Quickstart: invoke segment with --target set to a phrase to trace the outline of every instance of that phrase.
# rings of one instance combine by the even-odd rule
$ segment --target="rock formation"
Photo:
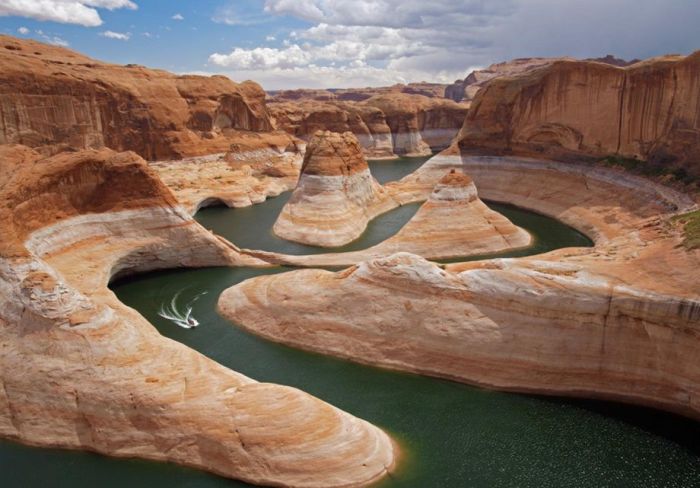
[[[305,144],[285,133],[259,133],[251,132],[241,136],[228,153],[166,161],[152,162],[148,165],[157,172],[162,180],[176,196],[180,204],[193,214],[202,207],[219,204],[224,204],[230,207],[243,207],[265,201],[267,197],[276,196],[283,192],[293,190],[296,185],[300,172]]]
[[[460,146],[463,151],[478,150],[500,153],[506,152],[555,158],[590,156],[598,158],[614,154],[646,161],[638,164],[653,164],[676,168],[696,178],[700,176],[700,95],[700,51],[688,56],[670,56],[652,59],[621,68],[596,62],[574,61],[559,61],[544,68],[517,76],[493,80],[476,96],[460,134]]]
[[[294,388],[258,382],[226,368],[179,343],[164,338],[138,312],[121,304],[106,284],[114,276],[165,267],[223,265],[265,265],[208,232],[191,219],[144,161],[133,153],[115,153],[108,149],[70,153],[44,158],[25,146],[1,145],[0,154],[0,227],[4,236],[0,243],[0,436],[35,445],[90,450],[118,457],[137,457],[179,463],[258,484],[308,487],[364,485],[384,475],[394,461],[392,442],[382,431]]]
[[[467,106],[437,97],[430,98],[422,95],[390,91],[365,99],[361,102],[323,101],[301,99],[293,102],[269,102],[269,110],[277,128],[304,139],[308,139],[318,130],[349,131],[354,133],[362,145],[365,155],[369,158],[385,158],[397,155],[418,156],[441,150],[449,145],[463,123],[467,110]]]
[[[696,277],[700,264],[700,250],[690,251],[679,245],[683,235],[670,216],[694,208],[692,200],[669,189],[640,178],[611,171],[550,162],[501,158],[487,158],[447,153],[437,157],[399,184],[406,195],[423,195],[450,167],[470,173],[484,198],[508,202],[553,216],[587,233],[595,239],[595,248],[565,249],[530,258],[488,260],[450,265],[445,270],[416,256],[405,253],[361,263],[338,273],[318,270],[305,270],[251,279],[226,290],[219,300],[220,313],[251,331],[269,339],[354,360],[508,390],[614,399],[660,407],[700,418],[700,283]]]
[[[16,143],[34,147],[45,153],[53,154],[67,148],[75,149],[108,147],[117,150],[132,150],[149,160],[168,159],[228,151],[231,144],[236,142],[242,131],[270,131],[272,127],[265,105],[265,92],[254,82],[235,83],[223,76],[177,76],[167,72],[134,65],[122,66],[99,62],[67,49],[1,35],[0,40],[0,144]]]
[[[405,84],[396,84],[391,86],[358,88],[334,89],[306,89],[284,90],[269,92],[269,101],[277,102],[311,100],[318,101],[364,101],[376,95],[392,93],[400,93],[421,95],[432,98],[442,98],[445,91],[446,85],[438,83],[416,82]]]
[[[298,102],[270,103],[269,108],[272,119],[275,125],[290,134],[307,140],[320,130],[328,130],[341,133],[352,132],[358,139],[367,158],[378,159],[383,159],[395,157],[393,150],[391,130],[387,124],[385,116],[380,109],[362,104],[346,102],[336,102],[330,103],[317,101],[303,100]]]
[[[444,97],[459,102],[463,101],[471,102],[479,90],[489,81],[495,78],[514,76],[540,68],[562,60],[575,61],[575,58],[561,57],[559,58],[519,58],[504,62],[493,64],[486,68],[472,71],[465,79],[456,81],[445,88]],[[604,57],[585,60],[592,61],[620,67],[628,66],[640,60],[628,61],[610,55]]]
[[[335,247],[351,242],[362,234],[368,222],[375,216],[395,206],[393,202],[371,175],[357,139],[349,132],[342,134],[318,131],[308,144],[298,184],[291,197],[282,210],[273,228],[276,235],[289,240],[325,247]]]
[[[514,225],[502,215],[492,210],[479,199],[475,185],[469,176],[453,169],[439,181],[424,204],[397,234],[374,246],[358,251],[297,256],[275,254],[266,257],[281,264],[304,266],[343,266],[400,252],[414,253],[429,259],[442,259],[490,254],[526,247],[531,243],[531,237],[528,232]],[[402,193],[398,191],[393,195],[396,207]]]

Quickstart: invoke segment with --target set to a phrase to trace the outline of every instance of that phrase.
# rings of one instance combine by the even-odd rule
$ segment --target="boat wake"
[[[206,291],[200,293],[187,303],[181,311],[177,303],[177,299],[183,290],[179,290],[172,298],[169,303],[162,303],[157,315],[170,321],[180,327],[188,329],[199,326],[199,322],[192,316],[193,305],[199,297],[207,293]]]

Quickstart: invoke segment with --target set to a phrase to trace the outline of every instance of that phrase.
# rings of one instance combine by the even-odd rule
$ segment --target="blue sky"
[[[689,53],[700,48],[700,6],[697,0],[589,0],[585,2],[562,0],[215,0],[188,1],[142,0],[0,0],[0,32],[65,45],[95,58],[116,63],[136,63],[181,73],[224,74],[235,80],[254,79],[268,89],[386,85],[398,82],[423,81],[449,82],[465,76],[471,69],[516,57],[551,56],[598,57],[609,53],[626,58],[641,58],[669,53]]]

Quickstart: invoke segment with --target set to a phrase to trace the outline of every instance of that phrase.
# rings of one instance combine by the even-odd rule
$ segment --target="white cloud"
[[[108,38],[118,40],[127,41],[131,38],[131,33],[127,32],[127,33],[114,32],[114,31],[107,30],[100,33],[99,35]]]
[[[47,43],[57,46],[63,47],[67,47],[70,45],[69,42],[57,36],[45,36],[44,39]]]
[[[213,52],[208,63],[237,79],[244,77],[258,80],[267,88],[364,86],[423,80],[446,82],[465,77],[472,68],[518,57],[537,56],[558,56],[595,57],[610,53],[627,58],[640,58],[672,52],[687,53],[700,47],[700,11],[695,0],[675,0],[671,3],[652,0],[588,0],[584,3],[551,0],[265,0],[264,9],[270,18],[276,16],[293,17],[311,26],[304,28],[296,27],[277,48],[239,46],[229,52]],[[217,21],[233,25],[255,23],[255,17],[237,15],[232,0],[219,13]]]
[[[23,35],[27,35],[30,31],[27,27],[22,26],[17,29],[17,32]]]
[[[0,16],[17,16],[30,18],[43,21],[50,21],[88,26],[98,26],[103,23],[96,8],[104,8],[110,10],[125,8],[136,10],[137,6],[132,0],[3,0],[0,4]]]
[[[266,41],[271,42],[276,40],[276,37],[271,35],[267,35],[265,39]]]
[[[179,13],[177,13],[171,17],[173,20],[177,20],[180,21],[184,20],[184,17]]]

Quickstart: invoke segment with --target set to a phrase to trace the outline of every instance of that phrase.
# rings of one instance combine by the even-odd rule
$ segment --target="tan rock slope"
[[[462,150],[474,150],[565,158],[592,156],[598,158],[614,154],[646,160],[648,164],[681,169],[694,177],[700,176],[700,99],[700,51],[686,57],[672,56],[652,59],[623,68],[597,62],[577,61],[559,61],[541,69],[517,76],[494,79],[476,96],[459,136]]]
[[[120,303],[106,285],[113,276],[166,267],[221,265],[263,265],[207,231],[194,222],[142,159],[133,153],[115,153],[108,149],[67,153],[45,159],[25,146],[1,145],[0,154],[0,227],[4,235],[0,243],[0,436],[34,445],[86,449],[118,457],[135,457],[174,462],[258,484],[307,487],[343,487],[364,485],[384,475],[394,462],[394,450],[388,436],[376,428],[294,388],[258,382],[223,367],[183,345],[163,337],[140,314]]]
[[[395,206],[389,196],[371,175],[358,141],[350,131],[343,134],[326,131],[317,133],[308,144],[298,184],[289,200],[283,208],[273,228],[274,234],[289,240],[325,247],[337,247],[352,241],[361,235],[369,221],[375,216]]]
[[[227,318],[268,339],[353,360],[509,390],[612,399],[656,406],[700,418],[700,288],[696,273],[700,266],[700,252],[683,249],[681,232],[671,216],[695,207],[689,198],[643,179],[608,170],[597,170],[559,163],[503,158],[481,158],[446,154],[437,157],[400,184],[407,194],[422,195],[451,167],[472,175],[482,197],[507,202],[553,216],[593,236],[594,248],[565,249],[532,258],[496,259],[439,267],[415,255],[405,253],[364,262],[337,273],[318,270],[305,270],[251,279],[230,288],[220,298],[219,309]]]
[[[0,35],[0,143],[20,143],[52,154],[66,148],[75,149],[109,147],[116,150],[132,150],[149,160],[168,159],[229,151],[230,144],[237,141],[241,131],[270,131],[272,127],[265,105],[265,92],[254,82],[235,83],[223,76],[177,76],[167,72],[134,65],[121,66],[99,62],[70,50],[37,42]]]

